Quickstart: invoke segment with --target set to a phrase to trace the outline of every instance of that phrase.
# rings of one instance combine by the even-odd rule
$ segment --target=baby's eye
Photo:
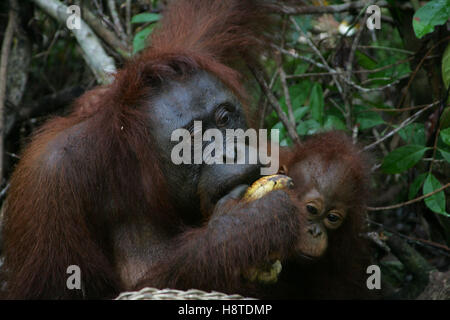
[[[318,209],[314,206],[310,204],[306,205],[306,208],[309,213],[313,215],[317,215],[318,213]]]
[[[328,214],[327,218],[330,222],[335,223],[338,221],[339,221],[340,217],[334,214]]]

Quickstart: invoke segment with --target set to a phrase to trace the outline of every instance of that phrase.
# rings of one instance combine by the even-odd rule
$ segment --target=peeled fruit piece
[[[248,202],[254,201],[261,198],[270,192],[274,190],[284,189],[293,187],[293,180],[289,177],[285,175],[279,174],[264,176],[253,183],[246,191],[242,199]]]
[[[245,274],[244,272],[244,277],[251,282],[257,282],[261,284],[273,284],[277,282],[282,269],[282,265],[280,261],[276,259],[276,261],[272,263],[268,263],[257,268],[250,268]]]
[[[279,174],[264,176],[253,183],[246,191],[241,201],[249,202],[254,201],[263,197],[273,190],[288,189],[293,188],[294,184],[292,179],[286,175]],[[282,263],[277,259],[271,261],[261,265],[260,266],[251,268],[244,273],[244,277],[251,282],[257,282],[263,284],[272,284],[277,282],[280,273],[282,269]]]

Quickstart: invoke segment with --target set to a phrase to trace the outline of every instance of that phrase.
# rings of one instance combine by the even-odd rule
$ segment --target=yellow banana
[[[250,202],[261,198],[270,192],[274,190],[289,188],[293,188],[293,180],[288,176],[280,174],[276,174],[274,175],[264,176],[253,183],[246,191],[242,199],[243,201]],[[251,268],[244,273],[244,277],[251,282],[256,282],[264,284],[272,284],[277,282],[280,273],[282,269],[282,264],[277,258],[274,262],[269,262],[256,267]]]
[[[244,272],[244,277],[251,282],[257,282],[263,284],[273,284],[277,282],[280,274],[282,270],[282,265],[279,259],[274,262],[268,263],[262,265],[257,268],[251,268],[246,272]]]
[[[274,190],[289,188],[293,188],[293,182],[291,178],[287,176],[279,174],[264,176],[253,183],[246,191],[242,199],[247,202],[254,201],[261,198],[270,192]]]

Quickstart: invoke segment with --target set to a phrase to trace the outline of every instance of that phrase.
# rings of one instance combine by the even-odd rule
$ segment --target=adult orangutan
[[[282,258],[292,255],[299,241],[300,217],[298,210],[283,190],[274,191],[258,200],[246,203],[236,201],[237,190],[259,178],[259,166],[250,164],[232,165],[175,165],[171,160],[171,133],[178,128],[190,129],[194,120],[202,120],[203,128],[232,129],[247,129],[242,76],[232,67],[253,58],[252,50],[258,49],[265,22],[262,7],[253,0],[180,0],[172,3],[165,12],[160,26],[151,36],[149,48],[131,61],[117,74],[112,84],[87,93],[74,103],[74,111],[69,116],[51,119],[36,133],[25,150],[13,175],[4,213],[4,266],[7,278],[6,298],[111,298],[123,290],[139,289],[143,286],[210,289],[234,293],[243,291],[241,273],[249,268],[269,259],[274,251]],[[67,288],[67,267],[77,265],[81,271],[81,290]]]
[[[4,246],[7,298],[110,298],[124,290],[140,289],[145,286],[185,289],[194,288],[266,296],[258,281],[247,281],[243,274],[275,258],[281,260],[285,269],[281,274],[280,284],[291,282],[279,296],[288,297],[293,292],[320,297],[328,278],[339,283],[356,268],[342,270],[333,278],[335,267],[341,270],[348,265],[349,251],[362,243],[354,240],[357,233],[353,221],[361,218],[359,199],[354,200],[352,187],[361,187],[361,179],[342,180],[348,193],[343,195],[346,217],[336,239],[331,231],[328,243],[321,233],[326,204],[312,213],[309,198],[311,188],[321,189],[310,180],[323,178],[334,187],[341,186],[322,167],[328,165],[328,149],[323,141],[301,145],[286,164],[297,186],[293,194],[277,189],[254,201],[242,201],[241,197],[247,186],[259,177],[259,165],[190,164],[176,165],[171,158],[172,147],[171,134],[178,128],[192,129],[194,121],[201,121],[204,129],[215,128],[221,131],[247,128],[245,95],[241,76],[235,67],[255,58],[254,51],[260,49],[266,23],[263,6],[252,0],[177,0],[167,8],[160,26],[150,38],[151,46],[117,73],[111,85],[92,90],[76,101],[73,111],[68,117],[51,119],[34,135],[13,175],[4,213]],[[80,267],[82,290],[67,288],[67,268],[72,265]],[[308,270],[303,261],[325,253],[331,264],[319,263],[319,268]],[[360,164],[352,154],[344,152],[343,157],[351,157],[350,165]],[[356,166],[347,176],[363,174],[363,169]],[[347,159],[336,163],[339,168],[347,167]],[[317,159],[318,172],[308,159]],[[288,263],[296,258],[301,264]]]

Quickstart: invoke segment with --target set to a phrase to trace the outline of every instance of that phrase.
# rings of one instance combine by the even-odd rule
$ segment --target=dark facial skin
[[[303,225],[304,230],[301,233],[307,236],[302,238],[299,248],[299,252],[300,256],[314,259],[322,256],[325,252],[328,246],[328,237],[327,232],[331,232],[339,228],[346,217],[348,205],[345,201],[346,197],[339,192],[342,187],[341,182],[345,182],[345,168],[342,168],[339,162],[333,162],[325,165],[322,160],[316,157],[310,157],[294,165],[288,173],[295,178],[296,189],[293,193],[294,197],[294,203],[301,208],[306,221]]]
[[[192,130],[194,121],[202,121],[202,131],[213,128],[221,130],[225,138],[225,129],[233,129],[242,128],[245,132],[247,128],[242,107],[238,99],[215,77],[204,71],[200,71],[182,81],[170,81],[163,83],[157,97],[149,108],[151,127],[159,129],[154,131],[154,139],[161,158],[162,170],[166,177],[170,195],[175,207],[191,214],[203,211],[203,215],[209,215],[218,199],[226,194],[239,184],[249,184],[259,177],[259,166],[247,164],[210,164],[183,164],[177,165],[172,162],[171,157],[172,148],[179,142],[171,142],[172,131],[181,128]],[[208,143],[203,143],[204,149]]]

